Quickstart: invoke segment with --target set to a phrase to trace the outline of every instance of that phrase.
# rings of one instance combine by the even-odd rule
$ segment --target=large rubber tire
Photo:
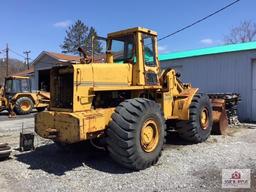
[[[15,103],[14,110],[16,114],[21,115],[25,115],[31,113],[34,107],[34,104],[32,100],[28,97],[22,97],[18,99],[17,99]],[[27,106],[26,110],[24,107],[21,106],[25,105]]]
[[[213,123],[212,114],[212,108],[211,103],[209,97],[205,94],[196,94],[193,98],[189,108],[189,117],[190,115],[189,121],[180,121],[176,124],[178,133],[179,133],[180,137],[193,143],[199,143],[205,141],[210,136],[212,128]],[[204,124],[202,124],[201,119],[201,115],[203,112],[208,115],[207,116],[207,122]]]
[[[11,153],[11,147],[7,145],[9,144],[0,144],[0,161],[3,160],[7,159],[10,155]]]
[[[163,113],[161,109],[160,105],[153,101],[146,99],[140,98],[136,98],[127,100],[119,104],[115,111],[112,115],[112,120],[109,125],[106,132],[107,134],[107,148],[109,152],[111,157],[118,163],[128,168],[135,170],[141,170],[147,168],[156,163],[161,155],[164,143],[165,143],[166,129],[165,121],[163,117]],[[148,126],[151,121],[156,126],[153,138],[158,134],[158,139],[151,140],[153,144],[153,148],[147,151],[143,148],[149,147],[150,143],[146,146],[142,144],[142,132],[142,128],[143,130],[148,123]],[[150,124],[150,126],[154,126]]]

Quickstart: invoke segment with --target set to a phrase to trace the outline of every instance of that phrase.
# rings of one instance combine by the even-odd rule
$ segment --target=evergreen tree
[[[91,40],[93,35],[97,35],[96,30],[92,27],[89,28],[88,26],[84,24],[81,20],[77,20],[74,25],[70,26],[66,32],[66,36],[62,45],[60,45],[61,49],[62,49],[62,53],[71,53],[75,55],[81,54],[77,51],[78,47],[81,47],[90,55],[92,51],[92,40]],[[94,52],[98,53],[102,50],[101,45],[99,41],[95,40],[94,43]]]

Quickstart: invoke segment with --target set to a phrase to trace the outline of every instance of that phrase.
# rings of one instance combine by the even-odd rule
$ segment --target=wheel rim
[[[200,118],[200,122],[202,129],[207,129],[208,125],[209,118],[208,111],[205,107],[201,112]]]
[[[148,120],[144,123],[142,128],[141,131],[141,143],[142,149],[146,152],[150,152],[154,151],[158,144],[159,140],[159,127],[157,123],[153,120],[151,119],[149,120]]]
[[[27,101],[25,101],[21,103],[21,109],[24,111],[29,111],[31,107],[29,102]]]

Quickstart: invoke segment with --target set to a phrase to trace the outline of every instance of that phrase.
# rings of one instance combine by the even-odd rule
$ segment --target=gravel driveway
[[[222,191],[221,186],[221,173],[222,169],[236,168],[245,169],[251,169],[251,189],[234,189],[229,191],[256,191],[256,129],[248,129],[248,124],[243,126],[230,128],[229,132],[227,136],[212,136],[204,143],[193,145],[188,144],[180,139],[175,133],[168,134],[168,142],[161,158],[158,164],[145,170],[137,172],[132,172],[119,166],[108,156],[107,152],[95,149],[86,149],[70,152],[64,152],[60,150],[52,143],[37,137],[36,141],[37,149],[31,152],[21,153],[15,150],[9,160],[0,162],[0,191],[20,191],[18,192],[29,191],[49,192],[56,191],[137,191],[203,191]],[[33,118],[23,120],[5,121],[1,121],[0,126],[0,142],[9,142],[13,148],[18,148],[18,143],[19,132],[22,121],[25,121],[25,126],[29,127],[33,127]]]

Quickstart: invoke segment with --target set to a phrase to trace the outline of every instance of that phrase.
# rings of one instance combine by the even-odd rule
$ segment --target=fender
[[[178,96],[174,97],[174,105],[173,116],[177,116],[179,119],[184,120],[189,120],[189,108],[191,103],[194,96],[198,91],[200,89],[196,88],[190,88],[183,90]]]
[[[12,98],[12,101],[16,102],[19,98],[23,97],[27,97],[31,99],[34,104],[36,104],[37,97],[36,96],[36,92],[35,94],[31,93],[33,94],[29,93],[19,93],[15,94]]]

